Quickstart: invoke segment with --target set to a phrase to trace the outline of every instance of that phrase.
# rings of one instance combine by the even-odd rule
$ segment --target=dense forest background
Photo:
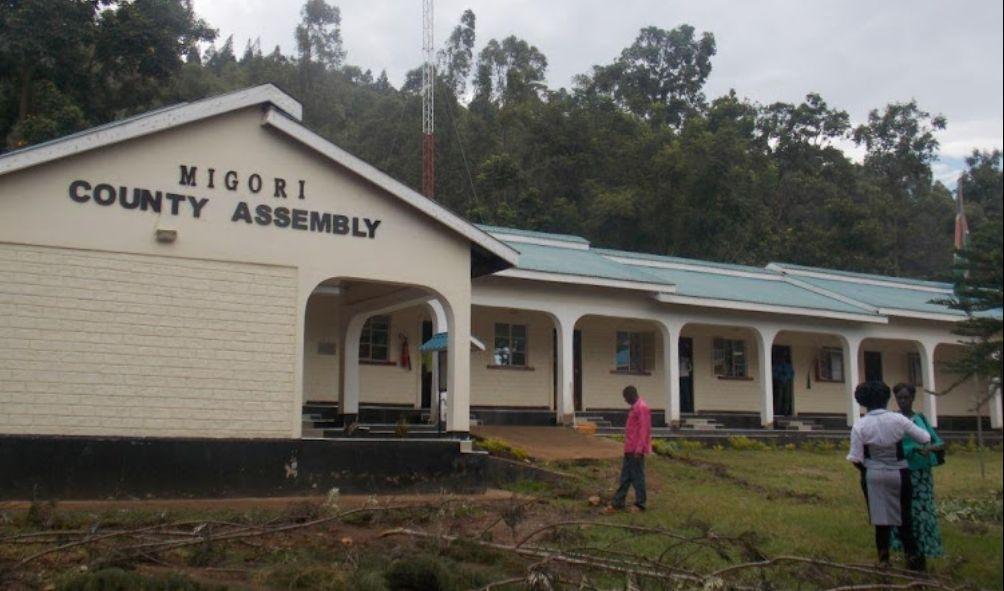
[[[939,146],[935,134],[948,123],[914,102],[880,105],[861,123],[813,92],[800,103],[756,104],[735,92],[708,98],[703,91],[717,50],[714,35],[683,24],[671,29],[646,26],[621,54],[579,76],[571,89],[546,86],[547,58],[530,42],[517,37],[478,39],[475,13],[465,10],[439,52],[436,93],[437,149],[436,199],[475,222],[584,235],[600,246],[757,265],[773,260],[850,270],[943,279],[951,276],[955,196],[931,174]],[[271,81],[303,102],[307,126],[416,189],[421,185],[421,110],[419,62],[399,89],[385,76],[351,65],[342,47],[340,10],[322,0],[308,0],[302,8],[295,55],[263,50],[255,41],[237,49],[194,13],[189,0],[0,0],[0,137],[8,151],[147,110]],[[970,226],[999,225],[1002,213],[1002,153],[973,151],[963,177]],[[862,162],[855,162],[834,145],[840,139],[850,139],[867,152]]]

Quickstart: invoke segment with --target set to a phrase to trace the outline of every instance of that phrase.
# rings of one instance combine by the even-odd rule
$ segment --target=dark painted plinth
[[[485,457],[477,454],[461,454],[458,441],[440,440],[286,440],[20,436],[0,436],[0,499],[78,499],[261,496],[324,494],[336,486],[344,493],[410,492],[429,491],[479,492],[485,489]]]

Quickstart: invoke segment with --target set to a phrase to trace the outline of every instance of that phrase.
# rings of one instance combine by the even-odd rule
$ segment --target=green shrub
[[[740,451],[770,451],[772,447],[761,441],[749,438],[745,436],[733,436],[728,439],[729,445],[732,449]]]
[[[1000,524],[1004,515],[1004,496],[1000,489],[994,494],[986,498],[942,499],[938,502],[938,511],[942,518],[950,522],[972,522],[977,523]]]
[[[452,581],[449,570],[440,558],[428,554],[421,554],[398,560],[393,563],[385,574],[386,583],[390,591],[447,591],[453,589]]]
[[[696,440],[680,439],[655,439],[652,443],[654,453],[661,455],[670,456],[677,454],[681,454],[685,455],[692,451],[703,449],[706,446],[701,442]]]
[[[513,446],[509,443],[501,439],[489,437],[477,442],[478,447],[494,455],[520,461],[524,461],[530,459],[529,455],[525,450]]]
[[[383,573],[379,571],[371,570],[358,570],[350,576],[345,587],[346,590],[357,591],[389,591]]]
[[[56,591],[223,591],[227,587],[214,585],[210,586],[193,581],[185,576],[176,573],[160,576],[144,576],[137,573],[116,568],[109,568],[92,572],[78,573],[63,579],[56,586]]]
[[[300,563],[288,563],[279,566],[267,573],[264,579],[265,586],[272,588],[290,590],[342,591],[351,588],[347,583],[345,573],[333,567],[319,566],[311,566]]]
[[[817,453],[831,453],[837,449],[837,443],[830,440],[813,440],[806,443],[802,448]]]

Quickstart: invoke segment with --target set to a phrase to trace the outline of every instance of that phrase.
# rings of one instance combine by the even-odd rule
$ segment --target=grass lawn
[[[0,504],[0,589],[42,589],[54,591],[201,591],[265,589],[335,591],[462,591],[510,580],[491,589],[510,591],[526,588],[527,573],[545,572],[553,578],[551,589],[626,589],[625,572],[594,567],[601,560],[629,560],[633,571],[655,568],[661,576],[640,576],[635,589],[844,589],[863,582],[899,582],[886,571],[863,574],[799,563],[737,570],[723,577],[708,576],[720,569],[786,554],[868,566],[874,563],[873,537],[855,471],[843,458],[845,452],[821,444],[809,449],[774,449],[738,439],[728,448],[707,449],[692,442],[663,443],[647,463],[650,495],[648,512],[600,516],[591,496],[611,497],[619,467],[618,459],[548,465],[572,476],[554,484],[536,480],[511,483],[511,492],[493,491],[485,495],[427,495],[342,498],[337,495],[304,499],[194,501],[171,505],[143,501],[117,507],[42,502],[26,507]],[[936,473],[936,492],[952,518],[941,519],[947,557],[931,561],[932,570],[953,587],[1002,589],[1001,451],[984,451],[988,475],[981,479],[977,452],[958,449]],[[588,560],[576,563],[513,552],[516,547]],[[672,572],[692,577],[684,584],[661,575]],[[168,544],[155,551],[142,550],[152,544]],[[663,528],[642,532],[624,527]]]
[[[865,564],[875,562],[873,530],[869,525],[856,471],[844,458],[846,451],[835,449],[795,450],[790,449],[746,450],[697,447],[686,443],[674,446],[669,455],[654,455],[648,459],[649,510],[645,513],[619,515],[615,519],[628,523],[677,529],[706,528],[725,536],[756,532],[759,547],[766,555],[792,554]],[[986,588],[1002,588],[1002,527],[1001,523],[1002,455],[1000,451],[983,451],[987,477],[981,478],[978,452],[957,450],[949,454],[948,462],[935,470],[935,491],[938,502],[955,510],[950,520],[942,517],[941,524],[946,557],[930,561],[931,570],[956,580]],[[618,467],[610,463],[591,465],[563,465],[555,467],[577,474],[605,499],[612,493]],[[656,540],[640,540],[638,550],[651,543],[651,553],[664,543]],[[611,533],[596,532],[597,536],[615,536]],[[979,514],[963,520],[970,513]]]

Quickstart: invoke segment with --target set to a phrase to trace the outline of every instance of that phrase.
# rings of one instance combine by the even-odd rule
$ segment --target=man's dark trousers
[[[629,488],[633,485],[635,490],[635,505],[644,509],[646,502],[646,489],[644,467],[644,454],[625,454],[622,464],[619,487],[612,501],[612,505],[616,508],[624,508]]]

